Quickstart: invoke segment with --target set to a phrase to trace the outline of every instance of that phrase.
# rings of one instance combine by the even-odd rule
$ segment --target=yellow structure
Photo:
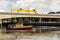
[[[21,10],[13,9],[10,11],[13,13],[26,13],[30,14],[31,13],[38,14],[38,11],[34,9],[32,10],[26,9],[28,10],[19,9]]]

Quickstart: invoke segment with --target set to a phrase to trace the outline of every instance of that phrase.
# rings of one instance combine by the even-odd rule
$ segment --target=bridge
[[[29,25],[32,25],[34,27],[36,26],[37,27],[37,26],[40,26],[41,27],[41,26],[58,26],[59,27],[60,25],[59,24],[60,24],[60,14],[27,14],[27,13],[9,13],[9,12],[0,12],[0,22],[2,24],[2,19],[7,19],[7,18],[17,18],[20,17],[21,19],[22,17],[25,18],[25,17],[31,18],[30,21],[29,21],[30,23],[29,23]],[[31,19],[34,18],[34,20],[35,20],[35,18],[38,18],[37,21],[34,21],[34,22]],[[24,23],[21,23],[24,24]],[[31,22],[30,22],[31,21]],[[12,22],[11,23],[12,23]],[[17,22],[16,22],[17,23]],[[26,23],[26,22],[25,23]],[[3,23],[4,24],[4,23]],[[5,24],[6,24],[6,23]],[[24,26],[24,25],[23,26]],[[5,26],[4,27],[5,27]]]
[[[0,19],[9,18],[20,17],[33,17],[44,18],[60,18],[60,14],[33,14],[21,13],[14,13],[4,12],[0,12]]]

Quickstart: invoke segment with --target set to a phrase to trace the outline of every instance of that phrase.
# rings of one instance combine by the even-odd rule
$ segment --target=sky
[[[60,11],[60,0],[0,0],[0,12],[10,12],[12,8],[13,10],[13,8],[20,9],[18,8],[26,9],[33,8],[38,10],[40,14],[41,13],[47,13],[52,11],[57,12],[55,11]]]

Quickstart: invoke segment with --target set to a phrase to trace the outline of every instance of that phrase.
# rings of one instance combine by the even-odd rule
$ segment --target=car
[[[47,14],[55,14],[55,12],[50,12]]]
[[[60,11],[59,11],[57,12],[56,13],[56,14],[60,14]]]

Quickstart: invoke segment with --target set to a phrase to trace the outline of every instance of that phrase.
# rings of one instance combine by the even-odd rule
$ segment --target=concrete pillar
[[[2,31],[2,20],[0,18],[0,34]]]
[[[41,19],[40,17],[39,22],[41,22],[42,17]]]

